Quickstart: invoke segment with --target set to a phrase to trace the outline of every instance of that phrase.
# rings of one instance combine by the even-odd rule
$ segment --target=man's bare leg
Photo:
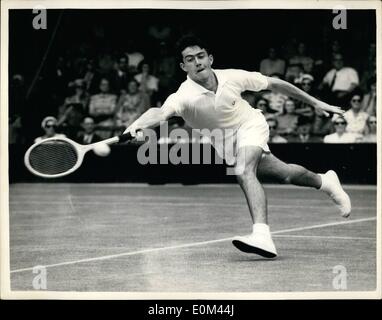
[[[245,195],[250,213],[251,217],[253,223],[262,223],[267,224],[267,202],[265,193],[263,188],[257,177],[257,168],[262,156],[263,150],[259,147],[250,146],[248,147],[244,147],[239,149],[237,157],[236,174],[237,180]]]
[[[311,187],[322,190],[330,196],[340,210],[342,217],[349,217],[351,210],[351,202],[349,197],[342,188],[337,175],[334,171],[329,171],[325,174],[316,174],[299,165],[291,164],[287,164],[271,154],[266,154],[261,160],[258,166],[258,171],[259,175],[272,177],[277,179],[280,183],[287,183],[299,186]]]
[[[242,237],[235,237],[233,240],[233,245],[243,252],[259,254],[264,257],[273,258],[277,256],[276,249],[272,240],[269,228],[267,224],[267,202],[264,190],[257,177],[257,168],[262,157],[263,151],[260,147],[252,146],[247,146],[239,149],[237,156],[237,163],[235,169],[237,179],[245,195],[253,224],[253,229],[252,234]]]

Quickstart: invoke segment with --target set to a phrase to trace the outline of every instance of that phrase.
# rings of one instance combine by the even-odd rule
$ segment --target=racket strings
[[[78,155],[76,149],[70,142],[54,140],[41,143],[31,150],[29,157],[29,162],[32,168],[38,172],[42,174],[49,175],[53,175],[63,173],[73,168],[76,164],[78,160]]]

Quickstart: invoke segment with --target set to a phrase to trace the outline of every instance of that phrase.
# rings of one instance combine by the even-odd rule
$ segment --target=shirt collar
[[[203,94],[211,91],[205,88],[197,83],[193,80],[187,75],[187,81],[191,87],[195,89],[198,93]],[[218,87],[217,91],[219,91],[219,88],[223,86],[228,79],[220,72],[220,70],[211,69],[216,76],[218,81]]]

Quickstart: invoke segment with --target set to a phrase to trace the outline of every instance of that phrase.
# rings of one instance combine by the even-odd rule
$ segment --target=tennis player
[[[289,83],[283,80],[267,77],[259,73],[233,69],[226,69],[222,70],[212,69],[214,59],[206,45],[198,38],[191,36],[185,36],[178,43],[178,50],[181,59],[180,68],[187,73],[187,79],[182,83],[177,91],[168,97],[161,108],[151,108],[126,129],[125,133],[130,132],[134,137],[138,130],[154,127],[174,116],[181,116],[189,126],[195,129],[221,129],[228,133],[223,138],[235,142],[226,144],[213,143],[219,155],[231,161],[226,155],[231,153],[234,157],[237,179],[245,195],[251,217],[253,222],[252,233],[246,236],[238,236],[233,239],[233,245],[243,252],[259,254],[264,257],[273,258],[278,255],[271,236],[267,218],[267,200],[262,186],[257,177],[258,173],[274,177],[283,183],[288,183],[299,186],[313,187],[328,194],[337,206],[343,217],[348,217],[351,210],[350,198],[342,188],[337,175],[334,171],[329,171],[324,174],[316,174],[299,165],[284,163],[272,154],[267,144],[269,137],[269,129],[266,121],[261,111],[252,108],[240,95],[244,91],[275,90],[288,96],[299,100],[325,112],[342,114],[343,110],[320,101]],[[222,150],[231,144],[235,150]]]

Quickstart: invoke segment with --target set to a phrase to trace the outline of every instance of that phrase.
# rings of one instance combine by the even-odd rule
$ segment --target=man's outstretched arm
[[[136,132],[143,129],[156,127],[160,125],[161,122],[167,120],[174,115],[175,115],[175,111],[169,107],[164,108],[150,108],[144,113],[125,130],[124,133],[130,132],[135,138]]]
[[[345,111],[338,107],[330,105],[317,99],[300,89],[286,81],[277,78],[267,77],[268,83],[268,89],[273,90],[299,100],[321,110],[338,114],[343,114]]]

